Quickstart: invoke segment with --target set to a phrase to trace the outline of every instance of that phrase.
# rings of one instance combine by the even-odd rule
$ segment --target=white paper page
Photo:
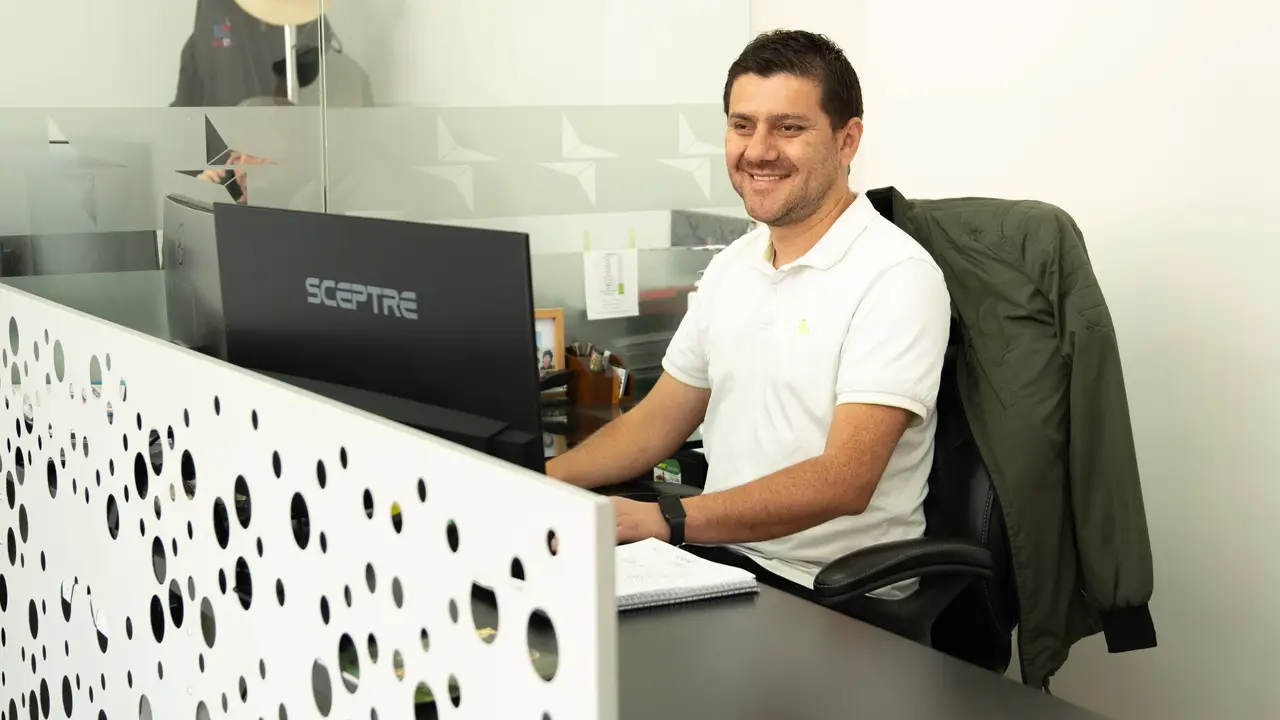
[[[587,320],[594,320],[637,316],[639,312],[638,261],[637,251],[633,248],[628,250],[589,250],[584,253],[584,277]]]
[[[651,538],[640,542],[617,547],[615,555],[616,595],[621,598],[639,594],[677,589],[683,590],[710,587],[726,583],[749,582],[755,577],[742,569],[709,562],[659,540]]]

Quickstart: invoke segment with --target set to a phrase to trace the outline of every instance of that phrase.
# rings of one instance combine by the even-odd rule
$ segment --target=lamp
[[[283,26],[295,26],[315,21],[320,14],[319,0],[235,0],[240,7],[255,18],[272,25]],[[324,0],[324,12],[328,12],[332,5],[332,0]]]

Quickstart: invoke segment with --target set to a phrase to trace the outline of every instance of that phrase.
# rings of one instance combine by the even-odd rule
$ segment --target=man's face
[[[805,221],[821,208],[824,201],[836,188],[847,187],[846,168],[856,152],[861,133],[861,121],[855,118],[842,128],[834,128],[821,106],[821,88],[816,81],[789,74],[778,74],[767,78],[750,74],[737,78],[731,90],[726,141],[727,166],[732,183],[744,200],[748,214],[758,221],[775,228]]]

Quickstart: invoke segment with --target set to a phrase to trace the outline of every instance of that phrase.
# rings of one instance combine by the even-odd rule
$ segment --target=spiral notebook
[[[617,606],[620,611],[758,592],[756,577],[743,569],[710,562],[662,541],[653,538],[616,548],[615,562]]]

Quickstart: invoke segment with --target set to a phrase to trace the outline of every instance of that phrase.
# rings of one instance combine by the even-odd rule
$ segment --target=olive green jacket
[[[1156,646],[1155,630],[1147,605],[1153,590],[1152,558],[1116,334],[1078,227],[1065,211],[1041,202],[986,199],[907,200],[892,187],[868,193],[879,210],[928,249],[944,273],[965,346],[956,378],[967,418],[1003,508],[1020,607],[1019,650],[1023,682],[1041,688],[1065,662],[1071,645],[1102,629],[1112,653]]]

